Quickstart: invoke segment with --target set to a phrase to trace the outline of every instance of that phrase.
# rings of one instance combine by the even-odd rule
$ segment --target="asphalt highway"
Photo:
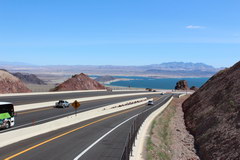
[[[70,106],[69,108],[55,108],[52,106],[53,107],[49,107],[32,110],[19,112],[16,113],[15,122],[15,126],[9,129],[4,129],[0,130],[0,133],[6,132],[12,130],[39,124],[43,123],[57,119],[67,116],[75,114],[75,112],[74,108]],[[111,98],[98,100],[83,102],[82,102],[80,107],[77,111],[79,112],[83,112],[89,110],[105,106],[113,104],[120,102],[138,98],[142,98],[144,97],[151,98],[157,95],[155,94],[151,95],[149,95],[143,96],[145,95],[133,96],[115,98]]]
[[[38,136],[1,148],[0,149],[0,159],[29,160],[44,160],[42,159],[51,160],[78,160],[76,159],[85,160],[119,160],[123,151],[125,142],[129,133],[131,125],[137,114],[143,112],[151,107],[153,107],[151,110],[153,111],[159,107],[171,97],[169,95],[159,96],[158,101],[155,101],[155,105],[151,106],[144,105],[131,109],[107,115],[99,117],[86,121],[70,126],[51,132]]]
[[[71,93],[53,94],[46,95],[42,94],[36,95],[16,96],[10,96],[0,97],[0,102],[11,102],[15,105],[19,105],[28,104],[45,102],[50,101],[55,101],[67,99],[81,98],[88,97],[100,96],[109,95],[123,94],[134,93],[140,93],[144,92],[148,93],[145,91],[123,91],[115,92],[103,91],[100,91],[96,92],[87,92]]]

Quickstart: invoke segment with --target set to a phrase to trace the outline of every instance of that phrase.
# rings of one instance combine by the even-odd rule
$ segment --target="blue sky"
[[[57,64],[100,65],[137,65],[154,64],[172,61],[195,62],[203,62],[218,67],[226,66],[227,67],[232,65],[240,59],[240,23],[239,18],[240,12],[239,8],[240,4],[239,0],[170,0],[59,0],[0,0],[0,61],[18,61],[41,65]]]

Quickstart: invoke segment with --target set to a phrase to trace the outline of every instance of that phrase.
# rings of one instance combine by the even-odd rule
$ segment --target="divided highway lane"
[[[119,160],[121,156],[131,125],[136,115],[151,107],[146,105],[143,105],[138,107],[124,111],[96,118],[86,121],[55,131],[51,132],[35,137],[1,148],[0,149],[0,159],[11,160],[9,159],[18,160],[22,159],[27,160],[40,160],[44,159],[51,160],[71,160],[75,159],[86,160]],[[164,103],[171,96],[162,96],[160,100],[154,103]],[[157,109],[161,104],[152,107],[156,107],[153,110]]]
[[[79,98],[90,97],[99,96],[110,95],[123,94],[134,93],[138,93],[147,92],[145,91],[126,91],[114,92],[102,91],[98,91],[96,92],[82,92],[74,93],[50,94],[48,95],[44,94],[34,95],[16,96],[8,96],[0,97],[0,101],[7,102],[11,102],[15,105],[21,105],[25,104],[38,103],[50,101],[57,101],[63,99],[70,99]]]
[[[61,108],[57,108],[51,107],[43,108],[32,110],[20,112],[17,112],[17,116],[15,118],[15,122],[16,122],[15,126],[9,129],[0,130],[0,133],[6,132],[12,130],[21,128],[33,125],[35,125],[43,123],[57,119],[74,114],[75,112],[74,108],[70,106],[69,108],[64,108],[66,109]],[[155,94],[151,95],[147,95],[147,96],[140,95],[142,96],[133,96],[114,98],[104,99],[91,101],[83,102],[82,101],[81,106],[78,110],[78,112],[82,112],[93,109],[113,104],[120,102],[144,97],[151,98],[157,95]]]

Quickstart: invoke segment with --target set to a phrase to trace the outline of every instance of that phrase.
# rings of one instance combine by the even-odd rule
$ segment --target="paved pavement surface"
[[[54,108],[54,106],[51,107],[43,108],[33,110],[18,112],[16,113],[15,122],[15,126],[9,129],[2,129],[1,128],[0,133],[6,132],[12,130],[39,124],[43,123],[57,119],[67,116],[75,114],[75,110],[74,108],[70,106],[69,108]],[[80,108],[76,111],[78,112],[82,112],[93,109],[113,104],[120,102],[143,97],[151,98],[155,96],[155,94],[151,95],[147,95],[145,96],[143,95],[135,96],[121,97],[117,98],[113,98],[97,100],[92,101],[82,102]]]
[[[125,142],[129,133],[131,124],[134,119],[136,115],[142,112],[150,107],[154,107],[153,110],[154,110],[161,106],[161,105],[150,106],[144,105],[128,110],[99,117],[86,121],[51,132],[38,136],[1,148],[0,149],[0,159],[4,159],[7,158],[17,160],[44,160],[72,160],[78,157],[77,159],[86,160],[119,160],[123,151]],[[164,95],[162,96],[158,95],[159,100],[154,104],[164,103],[170,95]],[[111,132],[108,134],[106,133]],[[102,136],[106,135],[105,137]],[[103,137],[102,139],[99,138]]]
[[[141,93],[145,92],[148,93],[145,91],[127,91],[115,92],[103,91],[99,91],[97,92],[87,92],[71,93],[53,94],[45,95],[47,94],[34,95],[16,96],[8,96],[0,97],[0,102],[11,102],[15,105],[21,105],[25,104],[38,103],[50,101],[55,101],[67,99],[81,98],[98,96],[111,95],[121,94],[136,93]]]

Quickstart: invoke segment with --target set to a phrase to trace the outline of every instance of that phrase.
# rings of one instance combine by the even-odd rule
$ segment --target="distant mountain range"
[[[0,61],[0,66],[31,66],[32,64],[21,62],[10,62]]]
[[[192,63],[176,62],[170,62],[168,63],[156,64],[148,66],[151,68],[157,68],[161,70],[186,70],[184,71],[188,70],[192,70],[207,71],[216,71],[216,68],[212,67],[214,66],[207,65],[203,63]]]
[[[82,72],[91,75],[103,75],[136,76],[140,76],[163,77],[174,77],[172,78],[179,77],[209,77],[217,72],[223,68],[215,68],[212,66],[202,63],[194,63],[174,62],[170,62],[166,63],[156,64],[141,66],[122,66],[106,65],[100,66],[96,65],[61,65],[39,66],[33,65],[25,63],[17,62],[0,62],[0,68],[9,70],[11,72],[18,72],[38,74],[61,74],[70,75],[77,74]]]

